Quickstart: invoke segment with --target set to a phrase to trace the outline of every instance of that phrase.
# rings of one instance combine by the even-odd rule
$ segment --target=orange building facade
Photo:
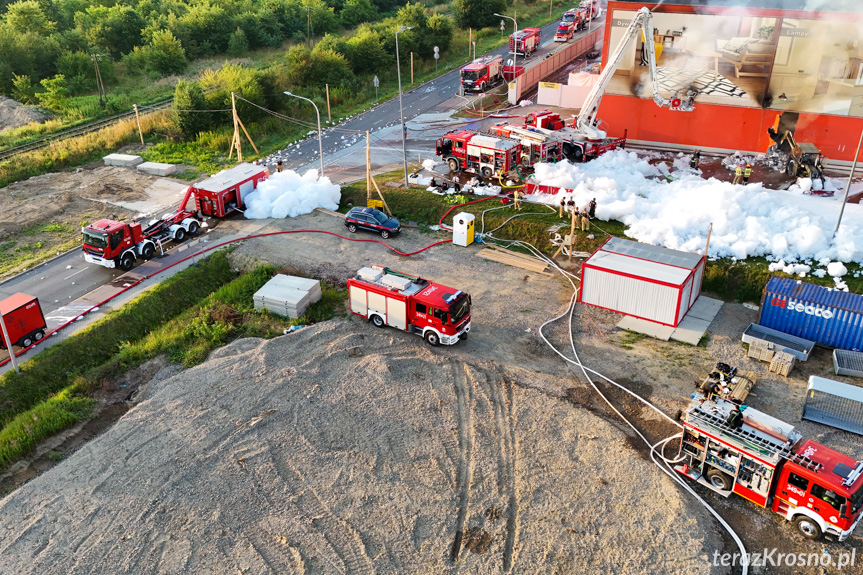
[[[667,143],[692,147],[730,151],[764,152],[772,142],[766,132],[769,126],[792,130],[798,142],[813,142],[828,159],[851,162],[863,128],[863,13],[858,12],[815,12],[774,8],[706,6],[684,0],[670,0],[656,6],[645,4],[652,11],[660,91],[665,97],[694,88],[698,93],[695,110],[688,113],[657,107],[652,98],[648,68],[644,64],[642,39],[632,45],[618,65],[601,104],[600,114],[612,135],[627,129],[630,140]],[[638,9],[646,3],[611,0],[608,4],[603,45],[603,67]],[[795,4],[794,0],[770,4]]]

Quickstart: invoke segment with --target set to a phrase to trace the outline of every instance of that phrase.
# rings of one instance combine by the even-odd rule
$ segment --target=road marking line
[[[65,280],[70,278],[84,271],[88,268],[84,268],[70,275],[63,278]]]

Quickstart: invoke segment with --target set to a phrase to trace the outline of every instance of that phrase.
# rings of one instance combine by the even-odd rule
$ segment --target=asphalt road
[[[375,131],[399,125],[399,98],[396,97],[334,128],[325,129],[322,138],[325,174],[332,161],[328,156],[347,147],[358,144],[364,145],[366,131],[371,132],[372,147],[376,141]],[[410,88],[406,84],[404,74],[402,100],[405,122],[424,114],[434,111],[452,99],[451,107],[456,108],[461,103],[469,101],[473,95],[459,97],[460,66],[425,84]],[[278,157],[282,158],[286,169],[302,170],[319,167],[318,150],[319,146],[317,136],[312,136],[296,146],[291,146],[273,154],[267,161],[274,163]],[[539,60],[562,44],[556,44],[553,39],[559,21],[555,21],[541,28],[541,47],[526,60],[519,55],[517,62],[519,66]],[[413,159],[417,150],[429,155],[433,150],[433,144],[421,134],[414,133],[408,128],[408,155]],[[508,47],[504,46],[488,54],[504,56],[504,62],[513,56]],[[395,143],[391,140],[383,145],[393,148],[401,156],[400,137]],[[592,24],[601,27],[605,18],[604,14]],[[580,38],[587,34],[586,30],[576,34],[574,38]]]

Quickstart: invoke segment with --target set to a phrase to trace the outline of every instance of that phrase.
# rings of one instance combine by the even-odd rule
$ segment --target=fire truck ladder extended
[[[732,436],[758,449],[763,453],[775,455],[818,473],[823,466],[801,454],[796,454],[791,451],[791,446],[785,443],[772,442],[754,433],[727,425],[722,417],[707,412],[695,407],[690,412],[690,416],[705,424],[718,429],[724,433]]]
[[[694,107],[692,100],[693,94],[689,94],[684,98],[680,98],[675,94],[670,101],[660,96],[657,78],[655,47],[653,41],[652,15],[646,7],[641,7],[633,18],[614,52],[609,58],[600,77],[585,100],[575,124],[580,133],[592,140],[598,140],[606,137],[606,133],[596,126],[598,109],[606,88],[632,39],[636,36],[640,27],[643,32],[644,44],[653,90],[653,99],[658,106],[680,111],[692,111]]]

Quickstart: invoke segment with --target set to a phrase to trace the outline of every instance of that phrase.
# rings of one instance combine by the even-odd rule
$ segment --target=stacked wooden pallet
[[[488,247],[476,253],[477,256],[488,260],[524,269],[552,277],[553,274],[546,272],[547,264],[538,258],[525,254],[515,252],[489,243]]]
[[[749,344],[748,357],[763,361],[771,362],[772,361],[776,352],[773,342],[760,339],[753,339]]]
[[[297,318],[303,315],[309,305],[320,300],[322,296],[322,292],[319,280],[277,274],[252,296],[256,309],[266,309],[276,314],[292,318]]]
[[[770,371],[787,377],[793,368],[796,362],[796,357],[790,353],[784,352],[777,352],[771,362],[769,369]]]

